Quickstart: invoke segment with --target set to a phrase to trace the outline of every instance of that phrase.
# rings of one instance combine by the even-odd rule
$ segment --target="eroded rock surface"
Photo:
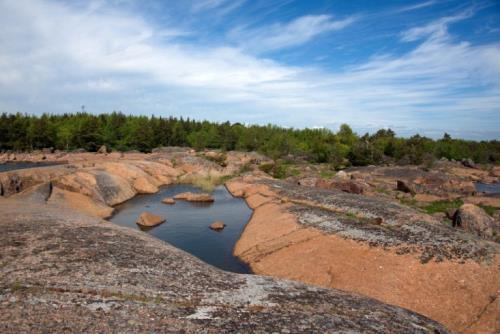
[[[371,299],[336,290],[331,290],[265,277],[226,273],[205,264],[184,252],[141,232],[117,226],[83,214],[44,203],[35,203],[23,208],[19,200],[14,197],[0,199],[0,229],[0,329],[2,333],[37,332],[115,332],[124,333],[157,332],[221,333],[316,332],[341,333],[352,332],[375,333],[449,333],[445,328],[434,321],[412,312]]]
[[[312,188],[267,178],[246,177],[226,183],[233,195],[244,197],[254,212],[233,252],[250,265],[254,272],[360,293],[396,305],[402,306],[426,315],[443,323],[459,333],[494,333],[498,300],[500,265],[498,244],[484,241],[472,235],[463,233],[441,223],[433,217],[411,208],[386,199],[345,193],[341,191]]]

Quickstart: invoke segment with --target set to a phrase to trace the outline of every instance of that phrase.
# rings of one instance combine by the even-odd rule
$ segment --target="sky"
[[[246,124],[273,124],[293,128],[322,127],[337,130],[340,124],[347,123],[360,134],[390,127],[400,136],[419,134],[439,139],[446,131],[454,137],[470,139],[500,139],[500,0],[461,1],[445,0],[398,1],[284,0],[154,0],[144,1],[122,0],[0,0],[0,112],[24,112],[34,114],[86,111],[94,113],[121,111],[125,114],[188,117],[200,120],[240,122]]]

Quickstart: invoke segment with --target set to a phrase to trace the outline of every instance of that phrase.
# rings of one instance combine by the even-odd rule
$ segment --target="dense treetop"
[[[342,125],[337,133],[324,129],[290,129],[272,125],[262,126],[211,122],[169,117],[128,116],[118,112],[113,113],[96,115],[85,113],[34,116],[26,114],[2,114],[0,118],[0,150],[26,151],[52,147],[63,150],[70,150],[82,148],[88,151],[96,151],[102,144],[117,151],[136,150],[147,152],[159,146],[189,146],[199,149],[207,148],[227,150],[259,151],[275,159],[286,158],[303,159],[312,162],[328,162],[338,166],[375,164],[387,162],[418,164],[438,158],[459,159],[470,158],[479,163],[498,163],[500,159],[500,144],[499,140],[489,141],[469,141],[451,138],[447,133],[439,141],[417,135],[410,138],[396,138],[394,131],[382,129],[371,135],[367,134],[360,136],[353,132],[348,125]]]

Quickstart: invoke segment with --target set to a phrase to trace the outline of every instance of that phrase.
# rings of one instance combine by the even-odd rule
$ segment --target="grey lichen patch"
[[[303,226],[316,228],[326,233],[339,235],[344,238],[366,243],[374,247],[391,248],[396,250],[397,254],[404,254],[413,253],[420,258],[421,262],[452,260],[458,261],[473,260],[478,262],[489,261],[499,252],[498,244],[484,241],[442,224],[427,222],[420,212],[388,201],[350,194],[334,190],[328,190],[300,187],[293,184],[277,180],[262,179],[257,182],[267,185],[281,196],[288,198],[289,202],[294,204],[288,209],[297,216],[297,221]]]

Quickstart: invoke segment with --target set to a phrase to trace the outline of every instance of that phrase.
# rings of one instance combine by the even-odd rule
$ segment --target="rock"
[[[107,148],[105,145],[103,145],[98,149],[97,153],[101,154],[105,154],[108,153]]]
[[[437,220],[442,221],[446,219],[447,217],[446,213],[442,212],[436,212],[431,215],[437,219]]]
[[[476,166],[473,160],[469,158],[467,159],[463,159],[461,162],[463,166],[470,168],[476,168]]]
[[[494,219],[487,214],[483,209],[473,204],[464,204],[458,209],[453,218],[453,227],[457,227],[486,239],[492,238],[497,232],[499,228],[498,224],[495,224]]]
[[[210,229],[214,230],[219,231],[223,230],[225,228],[226,224],[225,224],[221,221],[217,221],[215,222],[210,225]]]
[[[438,196],[430,194],[416,194],[414,197],[414,199],[418,202],[430,203],[438,201],[445,200],[445,198]]]
[[[453,208],[449,208],[451,209],[447,209],[445,213],[447,218],[453,220],[457,211],[457,209]]]
[[[406,181],[401,180],[397,180],[397,190],[400,191],[414,195],[416,193],[414,188],[413,185]]]
[[[344,192],[355,194],[362,194],[364,191],[364,187],[362,183],[353,180],[346,178],[348,179],[334,179],[330,180],[320,179],[316,182],[316,187],[323,189],[338,189]]]
[[[48,148],[43,148],[42,150],[43,154],[50,154],[54,153],[54,148],[52,147]]]
[[[307,177],[305,178],[299,179],[297,182],[297,184],[303,186],[314,187],[318,181],[318,178],[314,177]]]
[[[2,261],[0,268],[0,283],[2,287],[0,307],[0,325],[3,333],[73,332],[78,333],[154,333],[161,332],[184,333],[268,333],[278,331],[282,333],[407,333],[452,333],[441,324],[417,313],[356,294],[333,289],[327,289],[276,278],[231,273],[216,269],[191,255],[140,231],[125,228],[77,214],[73,211],[56,209],[40,204],[27,207],[8,199],[1,199],[0,206],[1,219],[0,250]],[[45,217],[40,220],[41,211]]]
[[[143,212],[141,214],[136,222],[136,224],[147,227],[150,227],[158,225],[166,221],[167,220],[163,217],[153,214],[149,212]]]
[[[344,171],[340,170],[342,171],[337,172],[335,175],[336,178],[344,179],[348,179],[350,178],[349,174]]]
[[[168,197],[166,199],[165,197],[162,201],[162,203],[171,205],[174,204],[175,204],[175,202],[174,198]]]
[[[494,332],[495,316],[490,298],[500,287],[497,281],[500,261],[497,245],[456,230],[435,218],[381,196],[361,196],[333,190],[303,187],[288,182],[265,178],[244,176],[226,183],[227,189],[233,193],[244,196],[247,203],[254,211],[233,251],[236,256],[249,265],[253,273],[274,276],[357,293],[410,309],[445,324],[458,333],[470,334],[478,332],[476,328],[486,328],[485,333]],[[457,284],[457,276],[465,282],[457,289],[449,289]],[[472,322],[477,323],[474,329],[466,330]],[[483,314],[484,308],[489,310],[478,320],[477,314]],[[407,193],[397,192],[401,195],[412,196]],[[364,280],[358,279],[361,274]]]
[[[214,202],[214,198],[209,194],[204,193],[200,193],[184,192],[186,193],[181,193],[174,196],[175,201],[176,200],[183,200],[191,202]]]

